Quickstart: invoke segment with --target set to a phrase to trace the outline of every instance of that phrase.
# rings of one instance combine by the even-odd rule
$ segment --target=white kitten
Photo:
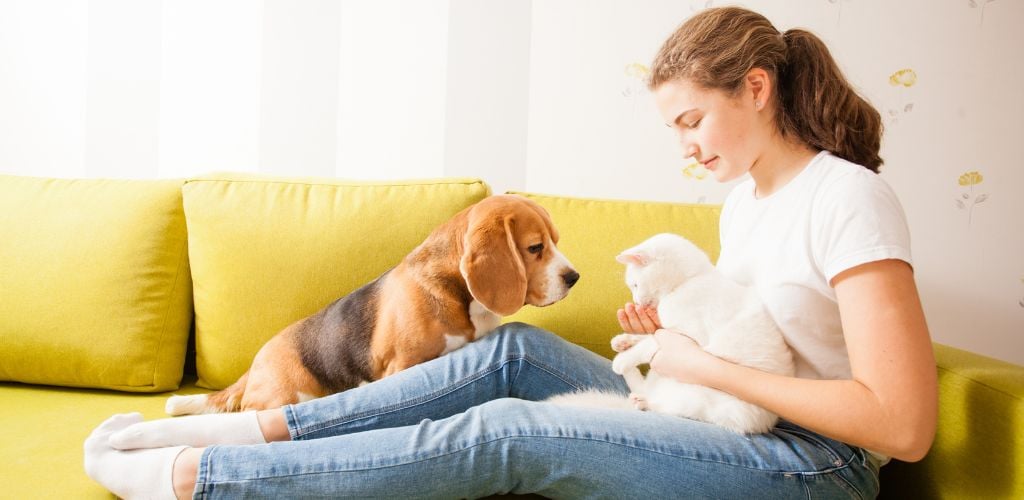
[[[626,265],[626,281],[637,305],[656,307],[663,328],[679,331],[694,339],[705,351],[732,362],[773,373],[791,376],[794,372],[792,355],[780,331],[753,289],[740,286],[720,274],[703,251],[684,238],[671,234],[659,234],[622,253],[616,259]],[[777,415],[721,391],[702,386],[682,383],[650,371],[645,379],[636,366],[650,362],[657,349],[653,336],[622,333],[611,340],[613,349],[620,353],[613,360],[613,370],[624,376],[632,392],[629,397],[592,391],[556,396],[547,400],[557,404],[606,408],[635,408],[690,418],[720,425],[739,433],[757,433],[769,431],[777,422]]]

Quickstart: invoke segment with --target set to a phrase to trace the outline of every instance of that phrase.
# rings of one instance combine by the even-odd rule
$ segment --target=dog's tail
[[[183,396],[171,396],[166,403],[165,410],[168,415],[175,416],[230,412],[236,412],[241,410],[241,404],[248,375],[247,371],[238,381],[223,390],[211,394]]]

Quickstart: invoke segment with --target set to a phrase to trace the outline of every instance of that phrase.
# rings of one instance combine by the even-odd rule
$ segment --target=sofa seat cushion
[[[221,388],[231,384],[248,369],[256,353],[268,339],[290,324],[308,316],[398,264],[402,258],[423,241],[433,229],[464,208],[488,195],[490,190],[481,180],[455,179],[397,182],[350,182],[327,179],[282,179],[262,175],[214,175],[188,181],[183,187],[184,207],[189,236],[189,255],[192,271],[196,317],[196,361],[200,387]]]
[[[187,259],[186,230],[180,191],[182,181],[71,180],[0,176],[0,341],[0,380],[67,386],[105,388],[139,392],[170,390],[180,383],[192,317],[190,272]]]
[[[718,223],[721,208],[715,205],[683,204],[605,200],[524,193],[517,193],[534,200],[547,209],[560,233],[559,249],[575,266],[581,277],[565,300],[544,308],[525,307],[505,321],[520,321],[539,326],[607,357],[614,356],[609,344],[611,337],[622,332],[614,313],[632,298],[624,280],[625,267],[614,259],[619,253],[658,233],[669,232],[684,236],[707,252],[712,261],[717,261],[719,248]]]
[[[163,408],[170,393],[138,394],[99,390],[63,388],[0,382],[0,452],[4,457],[0,473],[0,484],[5,485],[1,498],[21,499],[42,498],[109,499],[114,497],[85,475],[83,461],[83,445],[86,438],[96,426],[115,413],[141,412],[146,419],[166,418]],[[173,394],[198,394],[208,392],[197,388],[189,381]]]

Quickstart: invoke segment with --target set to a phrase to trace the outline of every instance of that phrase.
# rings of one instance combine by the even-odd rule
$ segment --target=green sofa
[[[394,265],[439,223],[491,192],[483,182],[467,178],[398,182],[349,182],[327,179],[287,179],[255,175],[224,174],[177,181],[66,180],[0,176],[0,334],[0,437],[2,498],[106,498],[111,495],[84,476],[81,445],[90,431],[112,413],[140,411],[148,418],[160,418],[168,395],[201,393],[224,386],[245,370],[259,346],[285,325],[307,315]],[[1024,498],[1024,368],[936,344],[941,400],[938,436],[929,456],[917,464],[891,463],[882,470],[882,497],[907,498]],[[681,233],[718,258],[718,206],[599,200],[522,193],[547,207],[561,233],[560,247],[583,276],[568,298],[548,308],[526,308],[507,320],[534,323],[609,357],[608,340],[619,330],[613,312],[630,298],[614,255],[657,231]]]

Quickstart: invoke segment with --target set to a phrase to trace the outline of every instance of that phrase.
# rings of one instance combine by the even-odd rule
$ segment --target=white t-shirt
[[[794,354],[797,377],[816,379],[850,379],[851,371],[835,291],[828,282],[840,272],[868,262],[889,259],[898,259],[911,263],[909,232],[903,210],[892,189],[877,175],[864,167],[844,160],[822,151],[797,176],[777,191],[761,199],[754,198],[754,180],[749,179],[735,187],[726,199],[720,220],[721,252],[717,266],[726,276],[745,286],[754,286],[783,333]]]

